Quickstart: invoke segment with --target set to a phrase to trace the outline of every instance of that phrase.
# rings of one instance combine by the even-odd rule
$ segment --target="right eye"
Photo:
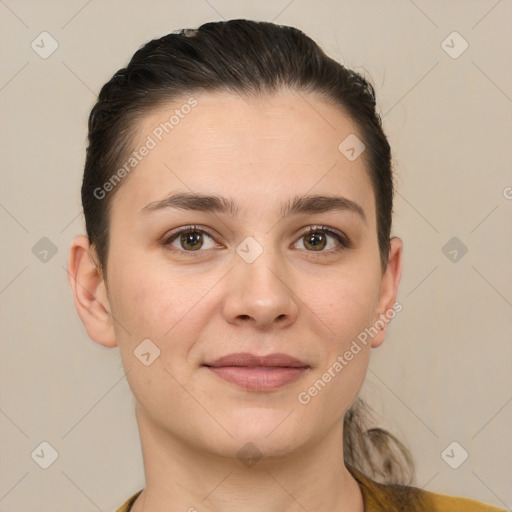
[[[197,228],[197,226],[186,226],[188,227],[181,228],[171,234],[163,241],[163,245],[168,248],[170,246],[183,253],[201,252],[201,249],[210,249],[215,247],[215,242],[210,234],[206,230]],[[207,247],[204,247],[204,235],[214,242]]]

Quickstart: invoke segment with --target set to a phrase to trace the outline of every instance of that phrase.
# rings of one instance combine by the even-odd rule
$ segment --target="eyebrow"
[[[231,217],[236,217],[241,209],[235,200],[221,196],[182,192],[172,194],[161,200],[155,201],[142,208],[141,215],[145,215],[162,209],[179,209],[226,214]],[[280,211],[282,218],[306,213],[316,214],[332,211],[348,211],[357,214],[366,225],[368,222],[363,208],[356,202],[342,196],[326,195],[308,195],[304,196],[296,196],[281,204]]]

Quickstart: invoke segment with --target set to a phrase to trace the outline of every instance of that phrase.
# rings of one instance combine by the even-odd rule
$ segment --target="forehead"
[[[351,162],[338,147],[348,137],[360,137],[358,127],[344,111],[313,94],[283,90],[276,93],[256,96],[235,95],[227,92],[190,94],[158,107],[143,116],[135,128],[134,151],[148,147],[122,185],[123,190],[113,198],[115,203],[139,210],[149,203],[176,191],[217,194],[237,198],[237,203],[256,209],[279,202],[286,197],[316,193],[336,192],[362,204],[369,218],[373,215],[373,193],[366,167],[365,154]]]

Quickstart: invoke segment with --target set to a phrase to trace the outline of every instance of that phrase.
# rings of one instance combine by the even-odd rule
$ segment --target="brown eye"
[[[301,236],[303,247],[309,252],[316,252],[322,255],[328,255],[344,249],[350,248],[351,244],[349,240],[345,235],[325,226],[311,227],[311,228]],[[329,239],[334,239],[335,243],[329,243]]]
[[[183,248],[188,249],[197,250],[201,248],[203,244],[202,235],[199,231],[192,231],[190,232],[182,233],[180,236],[180,242]]]
[[[213,239],[206,231],[199,229],[188,227],[175,233],[166,239],[164,243],[165,246],[171,246],[175,249],[182,252],[199,252],[203,249],[215,248],[215,243]],[[208,241],[204,238],[212,240],[208,246]]]
[[[315,251],[322,250],[326,245],[326,236],[322,233],[317,232],[315,233],[309,234],[304,237],[304,244],[307,248],[311,248]]]

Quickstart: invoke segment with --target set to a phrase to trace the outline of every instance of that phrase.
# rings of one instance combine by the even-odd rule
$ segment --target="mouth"
[[[305,363],[286,354],[272,354],[265,356],[257,356],[247,353],[229,354],[209,363],[203,365],[220,378],[245,389],[256,391],[271,391],[296,381],[306,373],[310,367]]]

